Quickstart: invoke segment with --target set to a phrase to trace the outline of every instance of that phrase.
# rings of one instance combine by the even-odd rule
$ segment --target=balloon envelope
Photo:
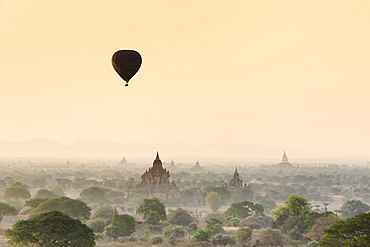
[[[136,74],[140,67],[142,62],[142,59],[140,55],[137,51],[131,50],[119,50],[114,53],[112,57],[112,64],[115,70],[123,80],[124,80],[128,83],[131,78]]]

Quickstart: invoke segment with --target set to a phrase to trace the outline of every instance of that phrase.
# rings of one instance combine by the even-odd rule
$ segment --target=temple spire
[[[288,157],[286,155],[285,149],[284,152],[282,159],[281,157],[281,162],[288,162]]]
[[[159,157],[159,153],[157,150],[156,158],[153,163],[153,168],[156,169],[162,169],[162,163]]]
[[[234,177],[233,175],[234,178],[239,178],[239,173],[238,175],[237,167],[235,167]]]

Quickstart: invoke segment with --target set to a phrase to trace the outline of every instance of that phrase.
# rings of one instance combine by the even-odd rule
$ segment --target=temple
[[[241,188],[246,187],[246,184],[243,185],[243,181],[240,178],[239,174],[237,170],[237,168],[235,168],[235,171],[233,177],[230,181],[228,185],[228,189],[232,192],[234,192]]]
[[[126,161],[125,156],[123,156],[123,157],[119,164],[117,165],[122,166],[128,165],[127,164],[127,159]]]
[[[142,189],[146,191],[149,197],[156,197],[166,199],[174,197],[177,197],[179,193],[179,189],[177,185],[176,185],[174,181],[170,182],[170,173],[166,169],[162,167],[162,161],[160,160],[158,152],[153,164],[154,165],[141,176],[142,180],[139,186]]]
[[[200,165],[199,161],[196,161],[195,167],[194,165],[191,169],[191,172],[205,172],[205,171]]]
[[[287,156],[285,152],[285,149],[282,157],[280,161],[277,165],[279,168],[292,168],[294,167],[289,161]]]
[[[172,158],[172,160],[169,167],[168,168],[169,171],[173,171],[177,170],[177,168],[173,160]]]

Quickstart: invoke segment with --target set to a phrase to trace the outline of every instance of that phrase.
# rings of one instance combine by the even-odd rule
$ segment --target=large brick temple
[[[157,156],[153,163],[153,166],[148,170],[141,176],[142,180],[139,186],[142,189],[146,191],[149,197],[156,197],[166,199],[174,197],[177,197],[179,193],[179,189],[177,185],[176,185],[174,181],[170,182],[170,173],[163,167],[157,151]]]

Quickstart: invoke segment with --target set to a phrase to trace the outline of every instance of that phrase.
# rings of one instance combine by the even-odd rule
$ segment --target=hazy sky
[[[308,1],[286,0],[199,0],[175,1],[171,0],[141,1],[117,0],[103,1],[81,0],[0,0],[0,141],[28,140],[35,137],[53,140],[66,144],[79,140],[108,140],[124,142],[166,143],[179,142],[195,145],[223,142],[234,143],[261,143],[268,146],[291,147],[335,154],[344,154],[370,157],[370,0],[312,0]],[[118,49],[135,49],[143,56],[143,66],[127,88],[111,66],[111,56]]]

